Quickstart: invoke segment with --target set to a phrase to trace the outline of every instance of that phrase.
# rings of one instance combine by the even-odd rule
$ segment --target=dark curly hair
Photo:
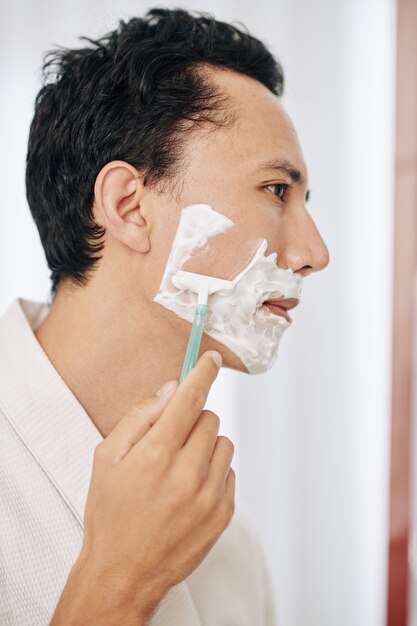
[[[180,169],[181,149],[190,130],[202,125],[217,128],[230,124],[234,118],[227,99],[200,71],[204,65],[231,69],[256,79],[279,97],[283,91],[283,72],[280,64],[260,41],[249,34],[246,29],[215,20],[210,14],[154,8],[141,17],[119,22],[118,28],[97,40],[79,37],[91,45],[77,49],[59,48],[46,52],[43,58],[43,85],[36,98],[34,115],[30,129],[26,166],[26,188],[28,204],[38,229],[51,275],[51,295],[55,295],[60,279],[67,276],[79,285],[85,285],[90,271],[100,258],[105,230],[94,221],[92,210],[95,180],[103,165],[113,160],[127,161],[142,173],[145,185],[176,180]]]

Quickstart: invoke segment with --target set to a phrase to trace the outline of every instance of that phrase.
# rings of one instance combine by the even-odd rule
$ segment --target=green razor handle
[[[197,361],[199,352],[206,314],[207,306],[206,304],[198,304],[196,310],[192,328],[190,335],[179,381],[180,383],[194,367]]]

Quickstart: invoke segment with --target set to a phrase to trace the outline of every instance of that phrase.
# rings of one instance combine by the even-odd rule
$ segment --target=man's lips
[[[288,315],[287,311],[292,309],[298,305],[299,300],[295,298],[282,299],[278,298],[265,301],[262,306],[266,306],[273,314],[283,316],[290,324],[292,321],[291,317]]]

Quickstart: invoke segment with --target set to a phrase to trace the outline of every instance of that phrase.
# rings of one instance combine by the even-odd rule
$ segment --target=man
[[[177,382],[190,332],[189,321],[156,300],[185,208],[206,206],[208,214],[227,218],[229,227],[198,246],[184,269],[236,281],[247,270],[261,241],[269,246],[261,260],[273,272],[298,280],[328,265],[328,251],[304,205],[308,196],[306,168],[295,131],[279,100],[283,87],[282,68],[260,41],[228,24],[180,10],[153,9],[82,49],[54,51],[44,65],[54,76],[38,93],[27,155],[27,195],[51,272],[53,298],[50,305],[17,299],[1,319],[0,397],[2,521],[0,587],[0,622],[5,625],[148,624],[154,626],[257,625],[275,624],[267,571],[256,535],[234,509],[233,443],[219,435],[219,418],[203,406],[221,364],[242,371],[251,371],[235,344],[207,329],[202,340],[203,356],[179,387]],[[269,328],[276,329],[296,302],[267,289],[253,313]],[[243,338],[244,327],[237,312],[230,331]],[[261,367],[270,367],[277,345],[268,360]]]

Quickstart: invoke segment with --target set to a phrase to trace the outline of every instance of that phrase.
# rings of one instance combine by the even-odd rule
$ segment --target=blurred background
[[[282,340],[278,362],[267,375],[251,376],[223,370],[212,391],[208,407],[220,414],[223,432],[234,440],[238,498],[258,530],[272,575],[279,626],[380,626],[386,621],[389,522],[394,236],[396,40],[397,9],[395,0],[205,0],[176,2],[163,2],[159,6],[209,11],[222,20],[243,22],[255,36],[263,40],[283,64],[286,77],[284,104],[297,129],[309,171],[311,194],[309,209],[330,251],[330,264],[323,273],[306,278],[301,304],[293,314],[293,324]],[[0,3],[0,134],[2,150],[0,156],[0,314],[16,296],[47,302],[50,284],[43,252],[25,200],[24,179],[26,147],[34,100],[40,85],[41,55],[56,44],[79,46],[78,35],[99,36],[116,27],[118,20],[138,15],[155,5],[136,0],[22,0]]]

